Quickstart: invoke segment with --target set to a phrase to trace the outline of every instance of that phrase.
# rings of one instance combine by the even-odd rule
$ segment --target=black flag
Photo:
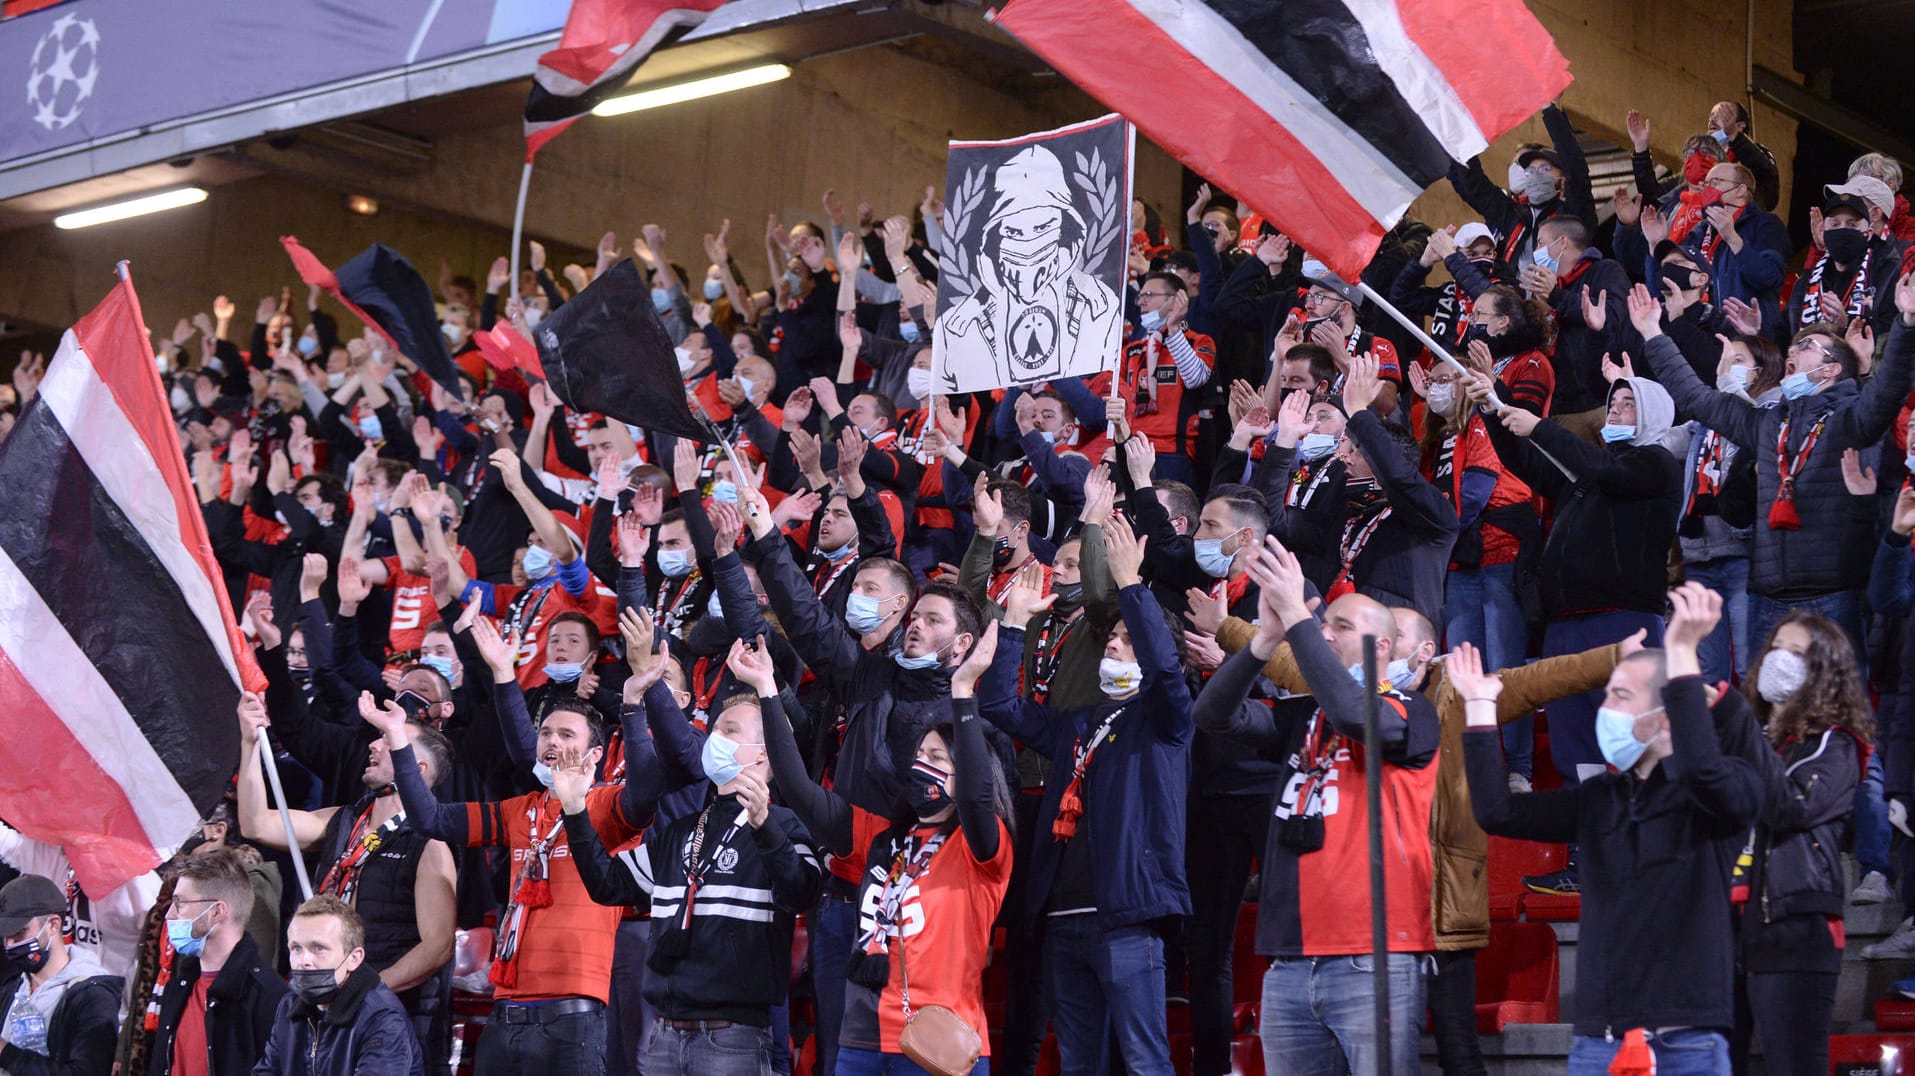
[[[377,242],[335,270],[339,292],[375,322],[405,355],[456,398],[463,398],[458,372],[438,323],[433,296],[429,286],[403,255]]]
[[[581,292],[542,320],[534,335],[548,383],[558,397],[574,410],[599,412],[621,422],[707,443],[717,440],[709,428],[691,413],[675,358],[674,345],[653,306],[648,287],[629,258],[600,275]]]

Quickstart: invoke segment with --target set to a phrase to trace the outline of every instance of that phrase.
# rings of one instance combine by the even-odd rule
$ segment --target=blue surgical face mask
[[[552,573],[555,568],[556,558],[548,550],[538,546],[527,547],[522,564],[524,570],[528,578],[536,580]]]
[[[1637,425],[1627,425],[1607,423],[1601,429],[1600,434],[1605,443],[1630,442],[1637,434],[1638,429]]]
[[[1810,377],[1810,371],[1803,370],[1787,375],[1779,384],[1786,398],[1792,400],[1812,395],[1817,387],[1817,382]],[[1814,370],[1822,369],[1819,364]]]
[[[682,578],[689,574],[693,566],[693,556],[689,550],[661,550],[658,554],[658,564],[661,572],[669,578],[676,579]]]
[[[848,541],[835,550],[818,549],[818,553],[828,561],[835,563],[854,553],[858,544],[854,541]]]
[[[1161,313],[1156,310],[1152,310],[1142,313],[1140,321],[1141,328],[1146,332],[1155,332],[1161,327],[1163,320]]]
[[[1346,670],[1355,682],[1362,686],[1366,681],[1366,671],[1363,665],[1359,662],[1348,666]]]
[[[945,647],[941,647],[932,652],[918,657],[910,657],[904,654],[901,648],[893,653],[894,661],[902,668],[908,670],[921,670],[935,668],[942,663]]]
[[[1747,388],[1749,367],[1738,365],[1732,365],[1722,374],[1718,376],[1716,388],[1721,392],[1735,394],[1745,393]]]
[[[308,358],[315,356],[319,350],[319,341],[313,337],[301,336],[296,343],[296,348],[301,355]]]
[[[1595,729],[1600,750],[1605,760],[1618,771],[1627,771],[1638,762],[1648,745],[1635,737],[1635,724],[1639,716],[1602,706],[1597,712]],[[1640,716],[1656,713],[1662,708],[1658,707]]]
[[[1414,678],[1414,671],[1407,659],[1397,658],[1389,662],[1386,671],[1386,678],[1392,687],[1399,691],[1408,691]]]
[[[735,759],[739,744],[720,734],[713,732],[708,735],[701,752],[701,765],[708,779],[716,786],[723,786],[737,779],[746,766]]]
[[[585,665],[581,662],[559,662],[549,661],[542,667],[545,674],[553,681],[564,683],[574,683],[580,680]]]
[[[210,903],[202,912],[190,919],[166,919],[166,926],[168,941],[178,955],[196,958],[203,954],[206,936],[195,936],[193,932],[195,924],[211,910],[214,905]]]
[[[419,662],[431,668],[449,681],[454,680],[454,660],[448,657],[433,655],[420,655]]]
[[[1717,141],[1720,144],[1726,146],[1731,140],[1731,135],[1725,130],[1717,129],[1709,132],[1710,137]]]
[[[712,499],[716,502],[731,504],[737,504],[739,499],[739,491],[736,483],[728,480],[717,480],[713,486]]]
[[[1042,439],[1046,445],[1054,446],[1058,437],[1053,431],[1043,430],[1035,430]]]
[[[1193,543],[1195,558],[1199,567],[1214,578],[1224,578],[1229,572],[1235,555],[1223,553],[1224,539],[1196,539]]]
[[[900,322],[899,329],[900,338],[907,343],[915,343],[920,337],[920,333],[915,321],[907,317]]]
[[[552,769],[542,761],[534,762],[532,769],[535,779],[544,787],[549,789],[552,785],[554,776]]]
[[[722,281],[715,279],[707,278],[703,285],[703,294],[708,301],[715,301],[724,296],[725,290]]]
[[[1532,259],[1535,264],[1552,272],[1559,272],[1560,261],[1553,256],[1547,247],[1538,245],[1532,252]]]
[[[1296,450],[1300,459],[1313,462],[1330,454],[1336,449],[1339,438],[1325,433],[1310,433],[1300,439]]]
[[[861,635],[867,634],[881,625],[885,618],[880,600],[864,594],[852,593],[847,598],[844,616],[848,626]]]
[[[368,412],[359,420],[357,425],[362,437],[368,440],[383,440],[383,426],[375,413]]]
[[[672,306],[671,294],[668,289],[654,286],[651,290],[651,295],[655,310],[661,314],[669,312]]]
[[[801,290],[804,278],[794,272],[786,272],[783,277],[792,298],[796,298]]]

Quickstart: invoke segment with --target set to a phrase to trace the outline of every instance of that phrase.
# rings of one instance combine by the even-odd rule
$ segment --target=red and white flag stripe
[[[157,373],[130,280],[125,280],[64,337],[36,397],[0,450],[0,487],[10,491],[0,509],[0,707],[37,751],[0,755],[0,813],[29,837],[62,847],[88,893],[104,893],[169,857],[228,785],[238,745],[231,709],[242,684],[264,686],[235,622]]]
[[[1358,277],[1386,232],[1425,188],[1555,96],[1569,81],[1566,62],[1520,0],[1313,0],[1281,4],[1224,0],[1012,0],[993,20],[1102,103],[1121,112],[1145,134],[1188,166],[1232,192],[1347,279]]]

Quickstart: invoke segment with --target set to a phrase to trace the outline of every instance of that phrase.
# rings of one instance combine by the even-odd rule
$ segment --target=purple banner
[[[570,4],[561,0],[125,0],[72,0],[0,24],[0,163],[361,76],[449,58],[481,48],[560,29]]]

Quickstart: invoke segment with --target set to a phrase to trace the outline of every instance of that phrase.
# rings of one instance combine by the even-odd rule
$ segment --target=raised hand
[[[811,519],[822,505],[824,499],[814,490],[804,490],[784,497],[775,509],[771,510],[770,517],[773,526],[782,527],[790,523]]]
[[[794,459],[801,473],[810,478],[821,475],[821,447],[819,438],[801,428],[791,431],[788,439]]]
[[[242,692],[235,711],[240,725],[243,745],[250,749],[262,731],[270,726],[270,720],[261,694],[246,691]]]
[[[471,625],[472,640],[486,664],[494,673],[496,681],[502,683],[513,676],[522,642],[519,633],[516,629],[508,637],[502,637],[493,622],[480,617]]]
[[[576,748],[568,748],[561,751],[557,765],[552,768],[551,791],[560,804],[562,811],[567,814],[576,814],[587,809],[587,797],[595,782],[594,767],[586,762],[581,752]]]
[[[1092,468],[1085,477],[1084,487],[1085,505],[1079,517],[1083,525],[1102,525],[1110,518],[1115,500],[1115,484],[1109,473],[1108,468],[1101,465]]]
[[[260,590],[249,596],[244,609],[245,622],[252,627],[255,635],[263,649],[276,649],[284,639],[274,620],[273,601],[269,590]]]
[[[494,259],[488,270],[486,284],[486,289],[489,294],[497,294],[510,283],[510,272],[509,259],[503,255]]]
[[[1877,491],[1878,485],[1877,475],[1874,469],[1863,466],[1860,451],[1851,447],[1843,451],[1841,458],[1841,471],[1845,486],[1850,494],[1857,496],[1871,496]]]
[[[628,512],[616,517],[616,528],[618,543],[618,558],[622,568],[643,569],[650,542],[650,530],[640,520],[636,512]]]
[[[1644,203],[1642,196],[1633,193],[1629,187],[1618,185],[1612,196],[1612,206],[1618,225],[1624,227],[1634,226],[1639,223]]]
[[[1761,312],[1759,307],[1734,297],[1729,297],[1724,300],[1723,309],[1725,320],[1739,333],[1746,335],[1758,335],[1761,327]]]
[[[405,711],[392,701],[380,705],[370,691],[362,691],[359,700],[359,711],[362,719],[384,734],[389,745],[400,746],[409,743],[408,719]]]
[[[1472,644],[1464,641],[1445,659],[1444,670],[1448,680],[1466,702],[1495,702],[1503,687],[1501,676],[1485,672],[1480,651]]]
[[[859,468],[868,451],[868,443],[862,434],[854,428],[848,427],[839,435],[838,444],[837,469],[840,483],[845,486],[848,494],[855,496],[862,495],[864,484]]]
[[[698,450],[694,443],[685,438],[680,438],[675,441],[673,460],[673,475],[676,488],[681,493],[697,489],[699,484],[700,464]]]
[[[1051,609],[1056,599],[1056,594],[1044,594],[1042,574],[1037,565],[1031,565],[1016,574],[1005,596],[1004,617],[1006,627],[1021,628],[1028,624],[1035,613]]]
[[[989,489],[988,483],[981,481],[975,484],[973,500],[973,522],[976,533],[985,537],[995,537],[1002,523],[1003,515],[1001,496]]]
[[[1213,595],[1207,588],[1191,587],[1186,590],[1187,607],[1186,618],[1197,631],[1207,636],[1215,636],[1228,616],[1228,603],[1225,594]]]
[[[633,673],[625,688],[627,701],[633,700],[662,678],[666,662],[671,660],[656,636],[652,618],[648,610],[637,606],[627,608],[621,615],[619,623],[621,635],[625,642],[627,659]]]
[[[745,527],[745,520],[737,505],[715,500],[707,506],[707,512],[715,532],[715,548],[720,556],[737,548]]]
[[[1347,415],[1354,415],[1370,406],[1379,394],[1381,385],[1379,374],[1380,362],[1372,353],[1367,352],[1363,355],[1350,357],[1343,392],[1343,398]]]
[[[770,697],[778,693],[774,668],[766,644],[765,638],[762,634],[757,637],[755,647],[743,639],[735,640],[728,654],[726,664],[738,680],[754,690],[762,697]]]
[[[1292,244],[1289,238],[1281,234],[1272,234],[1261,237],[1255,249],[1255,256],[1267,266],[1272,268],[1282,265],[1289,256]]]
[[[1635,109],[1629,109],[1624,120],[1633,151],[1639,153],[1648,151],[1651,137],[1651,125],[1649,119],[1641,112]]]
[[[998,643],[999,623],[993,619],[987,626],[963,661],[952,675],[951,684],[951,694],[953,698],[968,698],[974,695],[977,682],[992,663]]]
[[[1107,561],[1113,582],[1119,589],[1141,582],[1141,568],[1148,540],[1146,536],[1137,535],[1128,522],[1120,516],[1114,516],[1104,528]]]
[[[1183,631],[1185,664],[1194,669],[1209,671],[1219,668],[1225,660],[1227,656],[1215,638],[1202,632]]]
[[[1698,644],[1711,633],[1721,618],[1722,600],[1720,595],[1699,583],[1688,582],[1670,592],[1671,613],[1664,636],[1664,647],[1670,651],[1685,651],[1692,657]]]
[[[1663,314],[1662,305],[1645,285],[1636,283],[1627,295],[1627,306],[1632,326],[1646,341],[1662,334],[1661,321]]]
[[[809,417],[812,411],[814,402],[811,390],[807,387],[800,387],[789,394],[783,406],[781,428],[788,433],[798,430]]]
[[[1620,365],[1611,360],[1610,353],[1604,352],[1601,358],[1601,369],[1604,380],[1612,384],[1619,380],[1634,377],[1632,361],[1628,353],[1623,353]]]
[[[330,574],[331,569],[323,553],[305,553],[302,559],[300,585],[302,602],[318,600],[324,583]]]
[[[1585,325],[1592,330],[1600,332],[1604,329],[1607,320],[1606,289],[1593,294],[1585,287],[1580,291],[1580,299]]]

